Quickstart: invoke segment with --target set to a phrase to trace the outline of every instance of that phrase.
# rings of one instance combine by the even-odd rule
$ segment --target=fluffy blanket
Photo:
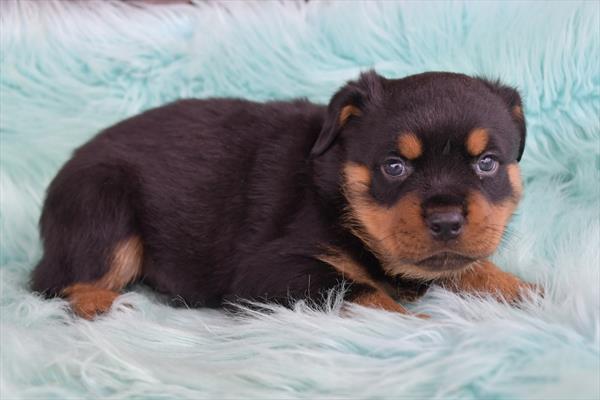
[[[600,11],[598,2],[418,2],[319,2],[203,3],[169,6],[149,6],[97,1],[66,2],[1,1],[0,82],[0,228],[1,398],[14,398],[257,398],[522,398],[591,399],[600,397],[600,173]],[[529,135],[522,167],[526,194],[496,260],[503,268],[546,287],[546,295],[515,308],[484,298],[462,298],[437,287],[411,308],[432,315],[427,321],[357,307],[355,319],[340,316],[340,298],[333,293],[329,309],[322,313],[300,303],[293,309],[272,308],[269,312],[248,311],[236,316],[213,310],[173,309],[142,286],[123,296],[110,314],[91,323],[71,316],[63,300],[43,300],[28,290],[28,276],[40,253],[37,223],[46,185],[72,151],[102,128],[139,111],[183,97],[234,96],[259,100],[304,97],[324,103],[337,87],[370,67],[391,78],[431,70],[446,70],[499,78],[523,91]]]

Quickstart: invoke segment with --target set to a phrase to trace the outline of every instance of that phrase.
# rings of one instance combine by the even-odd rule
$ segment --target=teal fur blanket
[[[598,399],[600,395],[600,7],[598,2],[354,2],[199,2],[195,5],[148,6],[96,1],[64,2],[2,0],[0,6],[0,232],[1,398],[56,398],[164,399],[179,398],[310,399],[365,398]],[[436,287],[410,308],[433,316],[427,321],[357,307],[355,319],[340,315],[340,299],[333,294],[328,312],[316,312],[300,302],[293,310],[273,307],[272,312],[250,311],[236,318],[215,310],[172,309],[142,285],[121,297],[110,314],[92,322],[72,317],[62,299],[44,300],[27,290],[28,275],[41,254],[37,224],[46,186],[72,151],[102,128],[145,109],[183,97],[235,96],[258,100],[304,97],[323,103],[344,82],[371,68],[390,78],[432,70],[443,70],[495,77],[519,88],[524,98],[529,135],[522,166],[526,194],[495,261],[505,269],[546,287],[546,295],[515,308],[484,298],[462,298]]]

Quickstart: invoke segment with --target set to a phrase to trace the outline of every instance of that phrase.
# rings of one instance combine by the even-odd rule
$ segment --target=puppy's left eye
[[[402,158],[396,157],[390,157],[384,161],[381,168],[386,175],[396,178],[405,176],[408,172],[408,169],[406,163]]]
[[[478,159],[474,166],[475,170],[478,175],[486,176],[493,175],[497,171],[499,163],[493,156],[489,155],[485,155]]]

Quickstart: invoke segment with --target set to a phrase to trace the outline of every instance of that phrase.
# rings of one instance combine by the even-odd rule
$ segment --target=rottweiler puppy
[[[520,96],[514,89],[496,82],[452,73],[427,73],[391,80],[369,71],[342,87],[325,107],[304,100],[260,103],[234,99],[183,100],[147,111],[110,127],[78,149],[49,186],[40,222],[44,253],[32,276],[32,289],[48,296],[64,296],[78,315],[89,318],[107,310],[126,285],[139,281],[190,306],[219,307],[245,298],[287,304],[299,299],[321,300],[324,292],[346,282],[345,299],[358,304],[403,313],[407,310],[395,300],[421,295],[433,282],[459,292],[489,293],[512,303],[530,286],[486,260],[496,249],[523,191],[518,164],[524,149],[526,129]]]

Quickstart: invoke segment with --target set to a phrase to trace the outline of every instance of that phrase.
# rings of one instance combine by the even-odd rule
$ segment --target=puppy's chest
[[[388,278],[382,285],[386,293],[394,299],[398,301],[408,301],[408,302],[416,300],[424,295],[430,287],[430,283],[406,279],[398,277]]]
[[[386,293],[395,300],[410,301],[414,300],[424,295],[431,284],[420,280],[409,279],[400,275],[392,276],[385,273],[383,268],[377,257],[361,244],[351,240],[343,246],[329,248],[325,255],[319,258],[329,264],[341,274],[343,278],[352,282],[369,286],[382,291]]]
[[[373,286],[382,290],[395,300],[402,302],[410,302],[416,300],[424,295],[427,291],[431,283],[407,278],[397,275],[392,277],[386,274],[380,274],[378,273],[373,275],[372,274]]]

